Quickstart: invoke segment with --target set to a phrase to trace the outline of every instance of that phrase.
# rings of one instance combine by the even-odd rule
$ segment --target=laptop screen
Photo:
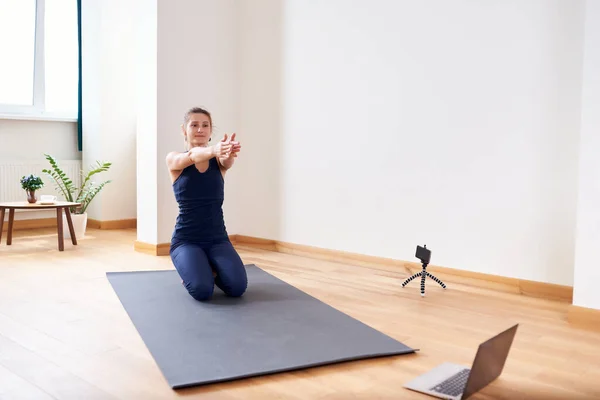
[[[475,357],[465,389],[463,394],[462,399],[466,399],[473,394],[485,387],[499,376],[503,369],[518,326],[517,324],[492,338],[481,344]]]

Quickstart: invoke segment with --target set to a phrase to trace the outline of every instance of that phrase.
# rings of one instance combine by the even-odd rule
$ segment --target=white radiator
[[[56,186],[54,180],[47,174],[42,172],[43,169],[51,169],[49,162],[44,159],[39,162],[29,161],[18,161],[0,162],[0,202],[27,201],[26,193],[22,188],[20,182],[22,177],[32,174],[40,176],[45,185],[35,193],[39,200],[40,195],[45,194],[56,195],[59,200],[64,200],[64,196]],[[74,183],[78,188],[81,182],[81,160],[57,160],[57,164]]]

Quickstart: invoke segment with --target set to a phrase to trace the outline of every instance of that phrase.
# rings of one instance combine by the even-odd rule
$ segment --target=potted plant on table
[[[27,201],[30,203],[36,203],[37,201],[35,192],[41,188],[42,188],[44,184],[41,178],[32,174],[28,176],[23,176],[20,181],[22,188],[26,191],[27,195]]]
[[[78,186],[72,181],[60,167],[53,156],[45,154],[46,159],[50,165],[50,169],[43,169],[43,172],[47,174],[54,180],[57,190],[62,193],[65,201],[80,203],[79,206],[70,207],[76,238],[83,238],[87,225],[87,208],[96,196],[111,180],[107,180],[97,184],[91,180],[93,176],[102,172],[108,171],[112,163],[108,162],[98,162],[91,166],[88,172],[81,171],[81,184]],[[66,239],[70,237],[69,229],[64,229]]]

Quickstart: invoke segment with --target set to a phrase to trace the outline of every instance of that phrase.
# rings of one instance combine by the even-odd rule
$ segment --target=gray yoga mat
[[[107,278],[170,386],[175,389],[361,359],[412,353],[417,351],[343,313],[251,264],[246,266],[249,283],[247,292],[240,298],[226,297],[216,286],[213,299],[208,302],[195,301],[186,291],[176,271],[108,272]]]

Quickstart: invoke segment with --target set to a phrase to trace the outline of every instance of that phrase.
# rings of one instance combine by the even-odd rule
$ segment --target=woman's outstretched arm
[[[226,144],[219,142],[215,146],[201,147],[195,147],[188,151],[183,153],[174,151],[169,153],[166,158],[166,162],[169,170],[174,171],[182,170],[193,164],[203,162],[215,157],[221,157],[228,153],[231,146],[230,144]]]
[[[175,171],[184,169],[192,164],[207,160],[215,156],[215,150],[212,146],[208,147],[195,148],[189,151],[185,152],[178,152],[174,151],[169,153],[166,158],[166,162],[169,170]]]

